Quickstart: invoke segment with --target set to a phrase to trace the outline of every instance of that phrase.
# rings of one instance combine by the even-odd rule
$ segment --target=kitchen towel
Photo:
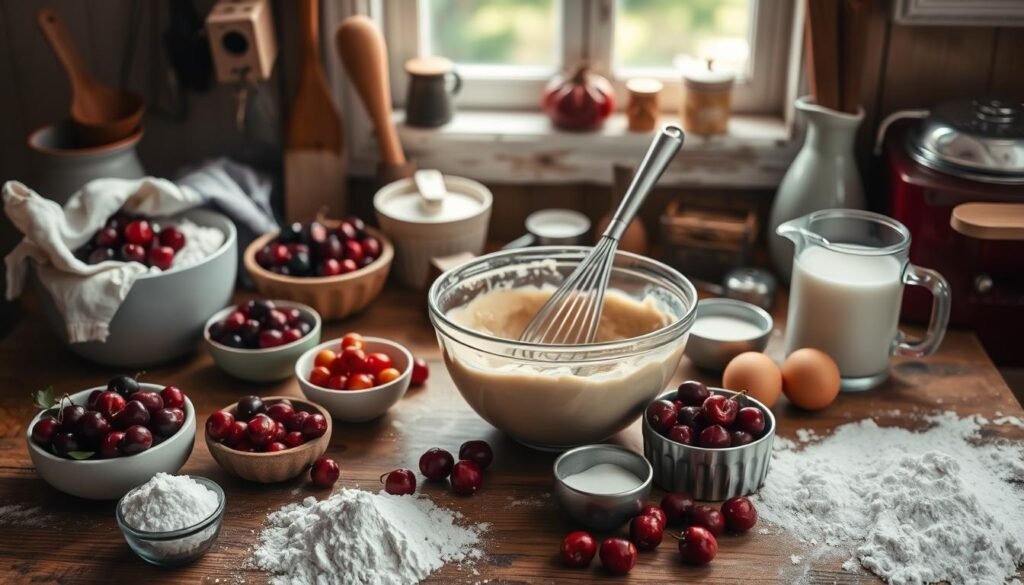
[[[175,182],[184,189],[193,188],[206,203],[220,211],[232,219],[238,229],[239,252],[243,251],[252,240],[264,234],[278,229],[271,207],[272,180],[250,167],[222,157],[210,160],[197,167],[184,169]]]

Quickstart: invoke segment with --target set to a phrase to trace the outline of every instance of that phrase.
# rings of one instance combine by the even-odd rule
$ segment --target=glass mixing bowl
[[[560,450],[606,439],[635,421],[649,402],[662,391],[678,367],[695,314],[697,298],[694,286],[676,270],[649,258],[623,252],[616,254],[608,288],[629,298],[651,303],[668,318],[666,326],[636,338],[574,346],[531,344],[497,337],[465,327],[449,318],[448,312],[495,288],[558,287],[592,248],[573,246],[552,246],[502,251],[476,258],[440,276],[429,290],[429,312],[449,372],[462,396],[481,417],[521,442],[539,449]]]

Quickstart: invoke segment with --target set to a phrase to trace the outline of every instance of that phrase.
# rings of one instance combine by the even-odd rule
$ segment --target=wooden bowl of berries
[[[319,314],[309,306],[291,301],[276,301],[255,299],[222,310],[212,316],[205,326],[204,338],[215,363],[228,374],[239,379],[260,383],[282,380],[291,376],[297,359],[306,351],[320,342],[321,330],[321,320]]]
[[[404,396],[413,377],[414,361],[409,351],[401,345],[382,338],[364,337],[357,333],[348,333],[342,338],[323,343],[307,351],[295,364],[295,373],[303,393],[307,398],[326,408],[335,419],[352,423],[365,422],[380,417]]]
[[[119,375],[111,379],[107,385],[56,398],[50,389],[36,393],[36,403],[43,409],[28,425],[26,435],[30,457],[40,477],[56,489],[81,498],[107,500],[120,498],[131,489],[147,481],[158,472],[176,473],[191,455],[196,430],[195,413],[192,403],[178,387],[136,382],[131,376]]]
[[[353,217],[343,221],[317,220],[305,224],[294,223],[257,239],[248,246],[243,257],[245,267],[262,296],[297,301],[311,306],[325,319],[340,319],[362,310],[376,298],[386,282],[394,253],[392,244],[381,232],[369,227],[359,218]]]
[[[298,398],[279,396],[263,397],[249,396],[209,415],[205,425],[205,440],[211,455],[226,472],[250,481],[262,483],[273,483],[288,480],[302,473],[327,450],[332,432],[332,421],[329,413],[317,404]]]
[[[676,389],[665,393],[647,406],[642,425],[645,455],[654,468],[654,483],[666,491],[689,493],[697,501],[719,501],[756,492],[762,485],[768,472],[776,424],[772,411],[759,401],[743,393],[708,387],[700,381],[685,381]]]

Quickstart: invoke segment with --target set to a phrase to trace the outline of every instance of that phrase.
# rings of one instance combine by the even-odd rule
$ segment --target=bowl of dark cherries
[[[342,221],[321,220],[287,225],[282,230],[264,235],[251,243],[245,252],[243,260],[261,295],[301,302],[313,307],[326,319],[339,319],[361,310],[376,298],[386,281],[393,256],[393,247],[382,233],[368,226],[359,218],[351,217]]]
[[[771,410],[762,403],[744,393],[709,387],[700,381],[685,381],[647,405],[643,418],[644,454],[654,467],[654,482],[662,489],[692,494],[695,499],[716,501],[750,494],[760,488],[767,474],[775,431],[775,420]]]
[[[205,325],[204,339],[217,366],[233,377],[252,382],[271,382],[291,377],[297,359],[305,352],[319,343],[321,336],[321,318],[313,308],[297,302],[278,300],[254,299],[224,309],[213,315]]]
[[[196,428],[194,407],[182,390],[174,386],[141,383],[127,374],[114,377],[104,386],[58,397],[49,390],[36,392],[36,402],[42,409],[28,425],[26,437],[30,456],[39,476],[56,489],[79,497],[93,499],[117,499],[134,487],[145,482],[158,472],[176,473],[191,454]]]

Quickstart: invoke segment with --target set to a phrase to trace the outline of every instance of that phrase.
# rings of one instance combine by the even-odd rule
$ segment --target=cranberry
[[[245,310],[248,316],[253,319],[260,320],[272,309],[276,308],[275,304],[269,300],[259,299],[255,299],[246,302],[244,305]]]
[[[480,467],[476,462],[468,460],[460,460],[454,464],[451,471],[450,480],[453,491],[459,495],[473,495],[480,487],[482,483],[482,471]]]
[[[356,216],[351,216],[344,221],[353,227],[357,237],[362,238],[366,235],[366,229],[365,222],[360,218]]]
[[[673,402],[666,400],[656,400],[649,405],[646,410],[646,418],[648,422],[654,430],[660,433],[667,433],[677,421],[678,413]]]
[[[630,539],[639,550],[644,551],[653,550],[659,546],[663,538],[664,528],[665,524],[657,517],[653,515],[640,515],[633,518],[630,523]]]
[[[232,425],[235,423],[235,418],[230,412],[224,411],[216,411],[208,417],[206,424],[206,435],[217,442],[226,439],[230,434]]]
[[[711,424],[727,426],[731,425],[735,421],[739,408],[739,403],[735,400],[729,397],[722,395],[712,395],[706,399],[702,407],[704,418]]]
[[[146,264],[146,253],[145,248],[136,244],[129,243],[123,245],[121,248],[121,256],[125,262],[137,262],[142,264]]]
[[[683,533],[678,545],[683,561],[692,565],[704,565],[710,563],[717,554],[718,547],[716,538],[711,532],[699,526],[690,526]]]
[[[703,416],[701,407],[697,406],[685,406],[679,410],[677,424],[681,424],[693,427],[695,431],[698,430],[707,424]]]
[[[341,223],[335,228],[335,233],[342,242],[358,238],[359,234],[352,224],[346,221]]]
[[[126,403],[125,408],[115,415],[112,421],[114,427],[123,430],[135,425],[144,426],[149,425],[150,419],[150,414],[142,402],[135,400],[131,400]]]
[[[415,386],[419,386],[425,383],[429,376],[429,367],[426,361],[421,358],[415,358],[411,375],[411,384]]]
[[[159,241],[161,245],[171,248],[175,252],[179,251],[184,247],[186,240],[184,233],[174,226],[169,226],[162,230],[159,235]]]
[[[566,567],[573,568],[583,568],[588,566],[592,561],[597,552],[597,544],[594,538],[588,533],[584,531],[575,531],[566,535],[561,543],[560,552],[561,561]]]
[[[415,493],[416,483],[416,478],[412,471],[404,469],[396,469],[382,477],[386,493],[394,495],[409,495]]]
[[[686,522],[691,511],[694,506],[694,501],[689,495],[678,492],[670,492],[665,494],[661,501],[661,508],[664,512],[669,526],[683,525]]]
[[[286,264],[290,260],[292,252],[287,246],[280,244],[272,246],[271,254],[271,258],[274,265],[279,266]]]
[[[365,257],[375,259],[381,255],[381,245],[379,239],[372,237],[367,237],[360,240],[360,244],[363,250]]]
[[[275,421],[275,430],[274,441],[280,442],[284,442],[285,439],[288,432],[284,424],[285,423]]]
[[[251,445],[248,439],[248,427],[247,423],[243,421],[235,420],[230,426],[222,442],[227,446],[241,450],[245,450],[238,447],[242,443]]]
[[[357,240],[348,240],[343,243],[344,251],[344,258],[347,260],[351,260],[356,263],[360,262],[364,257],[365,254],[362,245]]]
[[[276,422],[285,423],[289,421],[295,414],[295,410],[291,405],[278,402],[266,408],[266,414]]]
[[[95,409],[109,420],[112,420],[119,412],[125,408],[126,402],[125,398],[119,394],[108,390],[101,393],[97,398],[95,404]]]
[[[381,371],[393,367],[393,361],[387,354],[379,352],[375,352],[367,355],[365,360],[364,367],[366,373],[376,375]]]
[[[264,414],[257,414],[248,421],[247,432],[248,438],[255,446],[263,446],[268,444],[276,439],[277,431],[277,423]]]
[[[741,446],[753,442],[753,437],[750,433],[743,431],[734,431],[730,433],[730,446]]]
[[[288,318],[285,313],[277,309],[272,309],[260,319],[263,329],[270,330],[282,331],[288,327]]]
[[[669,440],[686,445],[692,445],[694,442],[695,435],[693,427],[677,424],[670,429],[669,436]]]
[[[276,347],[285,344],[283,332],[276,330],[265,330],[260,332],[258,340],[258,344],[261,349]]]
[[[140,386],[137,380],[131,376],[122,374],[115,376],[108,381],[107,390],[117,393],[126,399],[130,399],[133,394],[140,391]]]
[[[185,414],[181,409],[175,408],[165,408],[156,411],[151,416],[151,426],[153,431],[158,435],[162,437],[169,437],[173,435],[183,426],[185,419]]]
[[[262,401],[259,397],[250,395],[239,400],[236,406],[237,418],[244,421],[247,421],[257,414],[265,413],[265,407]]]
[[[149,264],[162,270],[169,270],[172,266],[175,254],[175,250],[167,246],[158,246],[151,249],[148,256]]]
[[[318,272],[320,276],[326,277],[339,275],[343,273],[342,264],[339,260],[332,258],[328,258],[321,262]]]
[[[287,433],[285,437],[284,444],[290,448],[294,448],[299,446],[305,443],[305,439],[301,432],[296,431],[292,431]]]
[[[247,320],[245,315],[239,311],[233,311],[224,319],[225,330],[229,333],[236,333],[242,330]]]
[[[358,349],[364,348],[365,342],[363,338],[359,333],[353,332],[349,332],[342,337],[341,344],[342,350],[352,347]]]
[[[143,404],[150,413],[151,415],[156,412],[164,408],[164,402],[159,393],[151,391],[140,391],[135,393],[131,396],[131,400],[137,401]]]
[[[94,240],[96,245],[101,248],[112,248],[117,247],[120,243],[120,236],[117,230],[112,228],[104,228],[97,233]]]
[[[136,425],[127,428],[124,432],[120,447],[120,451],[125,455],[133,455],[149,449],[153,443],[153,435],[149,429],[140,425]]]
[[[115,458],[122,456],[121,446],[125,433],[120,431],[112,431],[103,437],[100,442],[98,451],[101,458]]]
[[[303,238],[304,226],[299,222],[294,222],[282,228],[278,236],[278,240],[283,243],[291,243],[300,242]]]
[[[116,254],[112,248],[98,248],[89,253],[87,260],[89,265],[94,265],[106,261],[111,261],[116,259]]]
[[[711,395],[709,389],[703,382],[695,381],[685,381],[678,386],[676,395],[678,400],[682,402],[687,406],[702,406],[705,400]]]
[[[154,236],[153,229],[147,220],[136,220],[127,224],[124,229],[124,238],[130,243],[145,247],[148,247],[152,241]]]
[[[726,526],[730,531],[737,533],[743,533],[748,531],[757,523],[758,515],[756,509],[750,500],[745,497],[740,496],[731,498],[723,503],[721,507],[721,513],[724,518]]]
[[[325,457],[320,457],[312,465],[310,474],[312,482],[318,487],[323,488],[330,488],[338,479],[340,475],[340,469],[337,463],[332,459]]]
[[[85,441],[91,444],[97,444],[110,432],[111,428],[110,422],[100,413],[96,411],[87,411],[81,418],[78,423],[77,431]]]
[[[366,371],[366,354],[362,349],[351,347],[343,349],[343,350],[336,360],[332,364],[331,369],[333,374],[361,373]]]
[[[285,330],[282,334],[282,344],[287,344],[292,343],[299,340],[303,337],[303,333],[298,329],[294,328],[290,328]]]
[[[303,422],[302,431],[303,435],[308,442],[324,435],[327,430],[327,420],[323,415],[317,413],[309,415]]]
[[[340,274],[347,274],[358,270],[359,266],[354,260],[346,258],[339,263],[340,270]]]
[[[79,405],[69,404],[61,409],[58,419],[60,420],[60,429],[64,432],[73,432],[78,429],[78,425],[82,418],[86,413],[86,409]]]
[[[459,453],[459,458],[473,461],[477,463],[481,469],[485,469],[490,465],[493,460],[493,452],[490,446],[487,442],[480,440],[466,441],[460,446]]]
[[[257,252],[255,258],[257,263],[262,267],[269,270],[273,265],[273,254],[274,246],[270,245],[266,245]]]
[[[349,376],[344,386],[344,390],[364,390],[369,389],[375,386],[375,381],[371,374],[358,373]],[[331,385],[329,380],[329,382],[329,388]]]
[[[286,450],[288,447],[282,442],[275,441],[268,444],[265,449],[265,452],[277,452]]]
[[[430,480],[439,481],[448,477],[452,472],[454,461],[452,454],[445,450],[437,448],[431,448],[422,455],[419,461],[419,468],[422,474]]]
[[[700,433],[698,441],[699,446],[705,448],[727,448],[731,446],[731,438],[729,432],[722,426],[716,424],[705,428]]]
[[[638,554],[636,548],[632,542],[622,538],[613,537],[605,539],[600,545],[599,554],[602,565],[607,571],[613,574],[620,575],[626,574],[635,566]]]
[[[659,506],[652,504],[646,504],[639,512],[638,516],[653,516],[660,522],[663,527],[667,526],[667,516],[663,510]]]
[[[310,415],[310,413],[305,411],[294,411],[290,419],[285,422],[286,427],[289,431],[296,432],[301,432],[303,423]]]
[[[724,519],[722,513],[708,505],[697,505],[691,509],[688,520],[691,526],[699,526],[706,529],[716,536],[720,535],[724,529]]]
[[[159,392],[166,408],[185,408],[185,395],[177,386],[168,386]]]
[[[37,444],[43,447],[48,447],[51,443],[54,436],[57,433],[60,426],[56,419],[48,417],[40,419],[32,428],[31,435],[33,441]]]
[[[737,430],[744,431],[754,436],[759,436],[765,429],[766,424],[763,412],[758,407],[744,407],[739,410],[737,414],[736,423]]]
[[[76,433],[68,432],[57,432],[53,435],[52,442],[52,448],[55,454],[61,457],[68,457],[70,452],[83,450],[84,445]]]

